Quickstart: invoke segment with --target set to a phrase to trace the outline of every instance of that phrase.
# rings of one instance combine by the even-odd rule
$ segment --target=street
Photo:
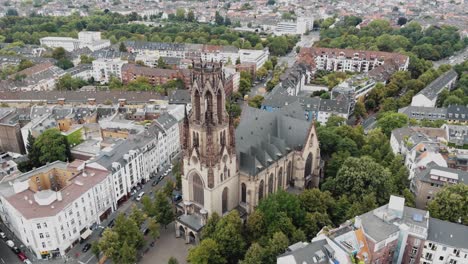
[[[453,66],[457,64],[459,64],[468,59],[468,48],[465,48],[465,49],[458,52],[451,56],[451,57],[443,59],[438,61],[434,61],[433,63],[433,67],[436,68],[437,68],[441,65],[445,64],[449,64]]]
[[[17,264],[22,263],[16,255],[5,242],[7,240],[1,239],[0,244],[0,264]],[[5,229],[2,224],[2,231],[6,233],[5,230]],[[8,239],[10,239],[13,237],[12,236],[7,234]],[[16,242],[15,245],[17,245]]]

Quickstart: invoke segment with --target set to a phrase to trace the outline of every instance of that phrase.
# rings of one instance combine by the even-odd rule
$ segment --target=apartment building
[[[73,38],[69,37],[45,37],[40,39],[40,45],[45,46],[52,48],[63,47],[67,51],[71,52],[75,50],[87,47],[92,51],[94,51],[109,47],[110,47],[110,40],[105,40],[101,39],[101,32],[87,31],[83,31],[78,33],[78,39]]]
[[[123,65],[127,63],[119,58],[115,58],[113,59],[97,59],[92,62],[93,72],[93,77],[96,82],[104,83],[108,83],[112,77],[115,77],[122,81],[122,69]]]
[[[412,180],[410,187],[411,191],[415,194],[415,198],[416,207],[420,209],[425,209],[428,204],[437,194],[442,188],[448,185],[455,184],[468,184],[468,173],[464,171],[454,169],[440,166],[433,162],[432,162],[424,166],[416,169],[415,176]]]
[[[353,263],[378,264],[390,263],[421,264],[455,264],[468,263],[468,252],[466,240],[468,236],[468,226],[431,218],[428,211],[412,208],[404,205],[404,198],[391,196],[388,204],[356,217],[352,221],[348,220],[335,229],[324,229],[317,234],[310,243],[297,243],[289,247],[285,253],[277,257],[277,264],[301,264],[308,263],[312,264],[339,263],[349,264]]]
[[[27,248],[31,250],[39,259],[46,259],[53,256],[64,256],[80,239],[84,239],[91,234],[90,228],[97,225],[111,213],[116,208],[114,198],[110,172],[96,164],[76,160],[69,164],[61,161],[57,161],[18,176],[0,184],[0,215],[3,221],[15,234]]]
[[[121,69],[122,79],[122,83],[126,84],[137,79],[139,77],[146,77],[151,85],[161,85],[166,83],[172,80],[179,79],[183,81],[186,87],[190,87],[191,83],[191,75],[189,70],[183,69],[179,69],[175,70],[171,69],[163,69],[151,68],[137,65],[133,64],[124,64]]]
[[[311,16],[307,17],[298,17],[296,20],[292,21],[282,21],[277,24],[274,33],[276,35],[302,35],[308,32],[313,29],[314,18]]]
[[[440,76],[432,82],[412,98],[411,106],[428,107],[435,107],[437,100],[438,96],[444,89],[451,90],[455,85],[458,75],[455,70],[451,69]]]
[[[40,45],[52,48],[56,48],[61,47],[70,52],[72,51],[80,48],[81,42],[77,39],[76,39],[69,37],[45,37],[40,39]]]
[[[409,57],[398,53],[383,52],[377,51],[366,51],[347,49],[324,48],[314,47],[309,48],[302,48],[299,54],[299,59],[300,61],[312,66],[312,68],[319,70],[337,71],[368,72],[387,63],[395,63],[398,70],[407,70],[409,63]]]

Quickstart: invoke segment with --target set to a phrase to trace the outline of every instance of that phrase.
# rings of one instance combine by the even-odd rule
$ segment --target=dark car
[[[108,223],[108,227],[112,228],[113,227],[115,223],[114,224],[114,219],[113,219]]]
[[[157,179],[152,182],[152,186],[156,186],[159,182],[159,179]]]
[[[11,248],[12,250],[15,254],[19,254],[21,252],[19,248],[15,246]]]
[[[148,235],[149,233],[149,228],[146,228],[143,232],[144,235]]]
[[[180,194],[175,194],[173,197],[173,201],[176,202],[180,201],[182,199],[182,195]]]
[[[85,244],[82,250],[82,252],[86,252],[91,248],[91,244],[90,243],[86,243],[88,244]]]

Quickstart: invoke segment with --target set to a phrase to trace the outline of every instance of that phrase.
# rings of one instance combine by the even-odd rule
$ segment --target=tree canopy
[[[458,184],[447,186],[437,193],[434,199],[429,203],[428,208],[431,216],[439,219],[444,220],[450,221],[456,223],[461,223],[468,226],[468,185],[461,183]]]

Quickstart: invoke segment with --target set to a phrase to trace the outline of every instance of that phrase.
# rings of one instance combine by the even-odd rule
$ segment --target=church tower
[[[183,164],[182,187],[184,206],[191,208],[190,213],[210,214],[216,211],[220,216],[238,206],[239,186],[236,157],[234,127],[225,107],[226,100],[224,87],[225,79],[222,69],[222,65],[218,63],[200,63],[193,63],[191,96],[192,110],[190,114],[185,116],[183,127]]]

